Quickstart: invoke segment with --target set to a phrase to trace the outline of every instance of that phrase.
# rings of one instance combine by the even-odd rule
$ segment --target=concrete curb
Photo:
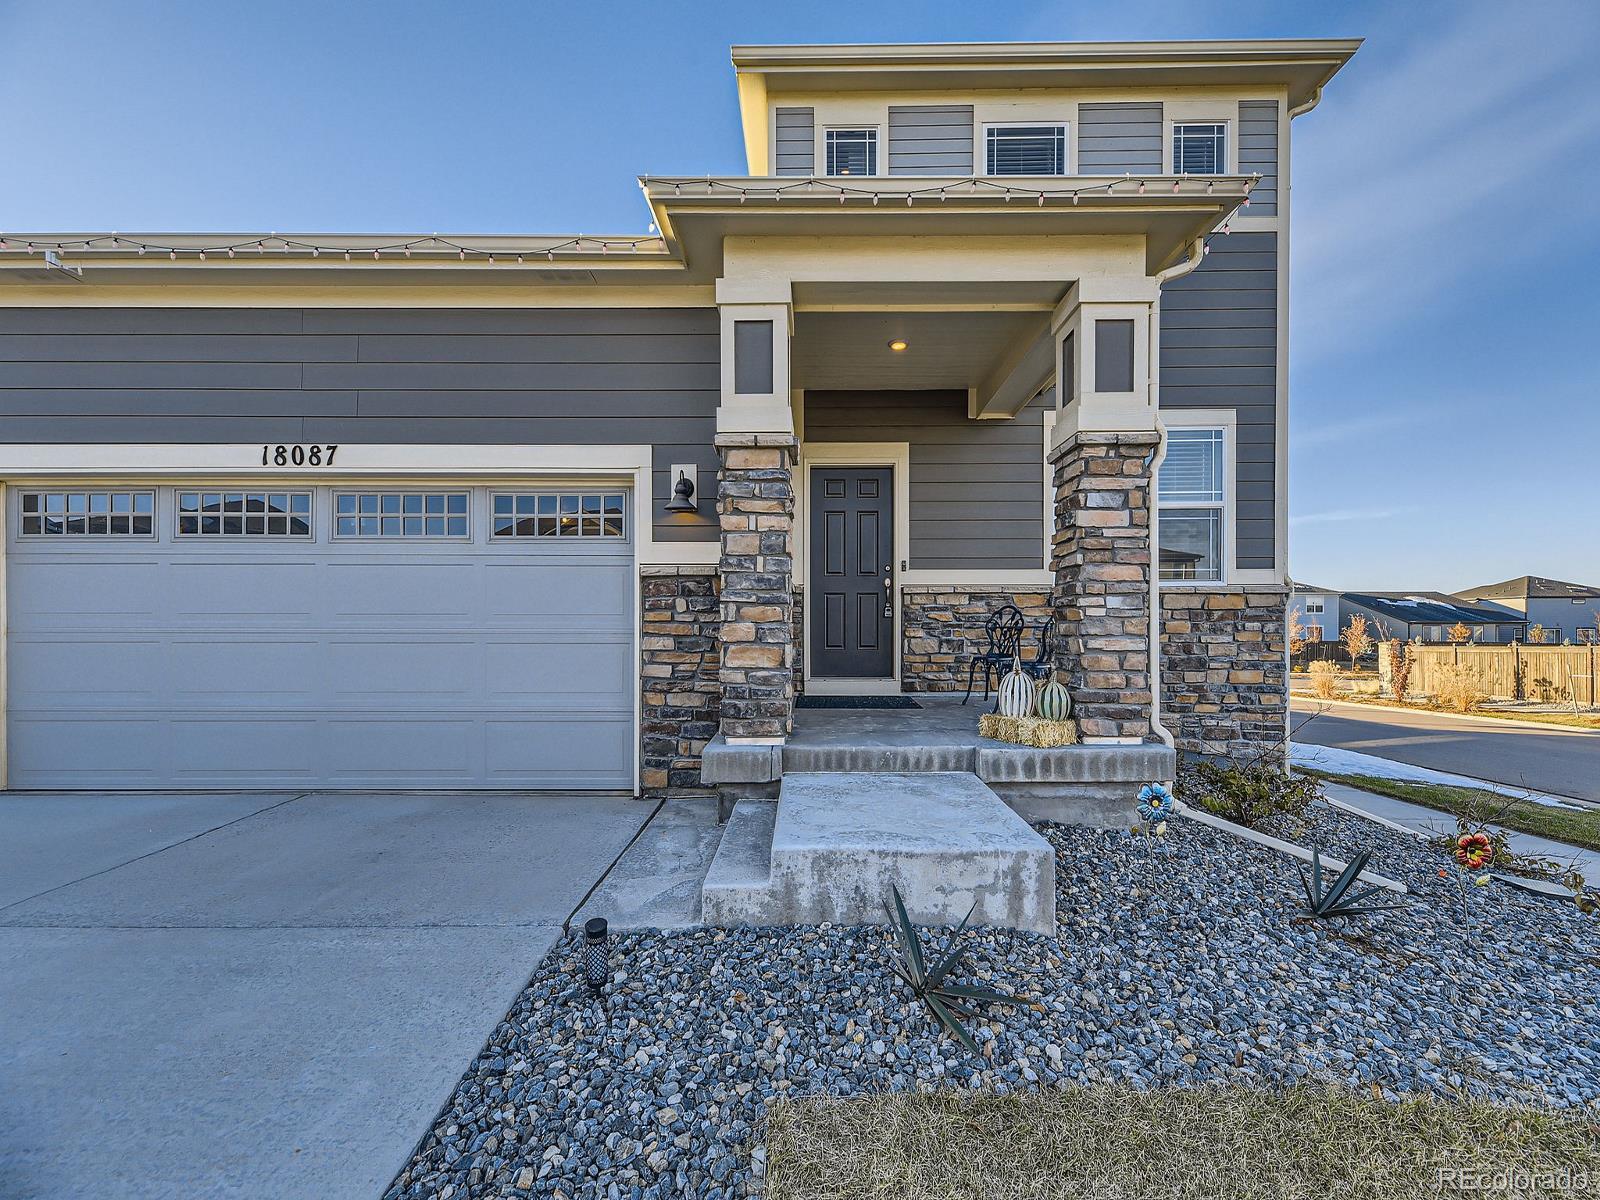
[[[1428,835],[1385,817],[1367,811],[1354,804],[1324,795],[1323,799],[1329,806],[1344,812],[1361,817],[1394,831],[1411,836],[1419,840],[1428,841]],[[1448,819],[1450,814],[1440,813],[1441,819]]]
[[[1300,692],[1290,692],[1291,708],[1294,700],[1303,700],[1319,704],[1359,710],[1372,710],[1438,717],[1505,729],[1521,727],[1557,732],[1600,736],[1600,729],[1588,729],[1576,726],[1514,718],[1500,718],[1469,714],[1463,714],[1389,704],[1359,702],[1335,699],[1331,700]]]
[[[1176,809],[1179,815],[1247,841],[1287,855],[1309,865],[1312,861],[1312,852],[1299,846],[1244,827],[1211,814],[1186,806]],[[1370,871],[1362,871],[1360,877],[1361,881],[1379,886],[1400,894],[1410,894],[1405,884]],[[1348,864],[1333,857],[1319,854],[1323,865],[1337,873],[1342,872]]]

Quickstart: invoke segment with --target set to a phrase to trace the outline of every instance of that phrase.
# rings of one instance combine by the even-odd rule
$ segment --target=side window
[[[1167,451],[1158,480],[1159,529],[1158,578],[1171,581],[1217,582],[1223,579],[1225,502],[1225,430],[1218,428],[1169,429]]]

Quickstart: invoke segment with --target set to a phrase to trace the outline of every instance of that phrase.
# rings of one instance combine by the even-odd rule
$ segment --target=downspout
[[[1150,716],[1151,730],[1166,747],[1176,750],[1175,738],[1161,720],[1161,634],[1162,616],[1159,580],[1159,505],[1156,493],[1159,471],[1167,452],[1168,440],[1166,427],[1159,418],[1159,297],[1148,318],[1147,344],[1151,368],[1148,372],[1147,395],[1159,441],[1147,462],[1150,484],[1148,501],[1150,538],[1152,557],[1149,586],[1149,676],[1152,695]],[[1202,235],[1191,242],[1185,260],[1156,274],[1155,278],[1159,286],[1188,274],[1198,267],[1205,255],[1205,239]]]
[[[1318,86],[1303,103],[1290,109],[1287,115],[1291,120],[1312,110],[1319,104],[1322,96],[1322,87]]]

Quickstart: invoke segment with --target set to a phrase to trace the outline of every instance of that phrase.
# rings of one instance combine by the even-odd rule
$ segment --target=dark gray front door
[[[808,597],[811,673],[820,678],[883,678],[893,676],[893,543],[892,474],[890,468],[813,468],[810,483],[810,564]]]

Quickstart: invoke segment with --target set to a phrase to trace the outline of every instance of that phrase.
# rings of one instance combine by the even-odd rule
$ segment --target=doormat
[[[904,695],[869,696],[831,695],[826,696],[804,694],[796,698],[795,706],[799,708],[822,709],[918,709],[922,707],[915,699]]]

